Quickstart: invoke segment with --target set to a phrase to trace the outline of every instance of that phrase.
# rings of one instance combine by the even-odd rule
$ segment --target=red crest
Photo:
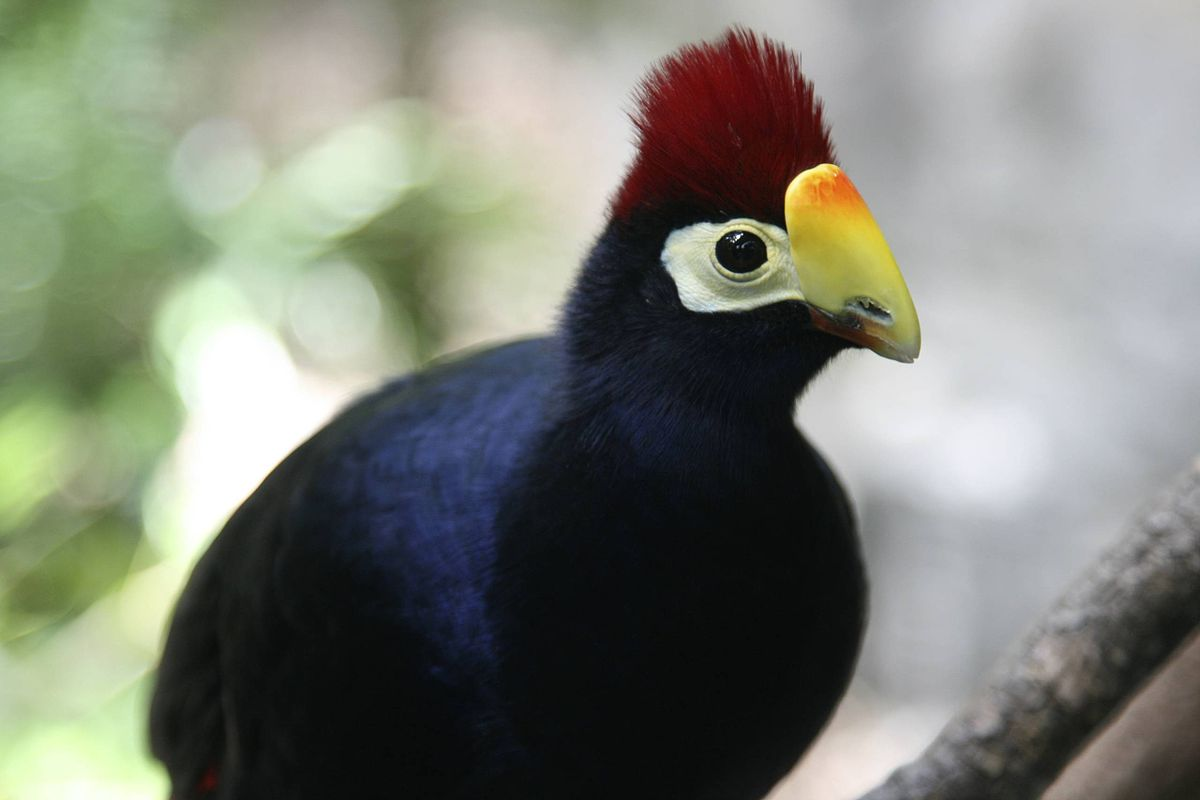
[[[678,203],[706,208],[724,217],[743,216],[765,220],[782,220],[784,192],[790,182],[800,171],[835,159],[819,100],[800,70],[799,57],[786,47],[743,28],[733,28],[716,42],[685,46],[652,68],[635,93],[637,108],[631,116],[637,131],[638,153],[611,205],[611,216],[626,219],[638,209],[661,207]]]

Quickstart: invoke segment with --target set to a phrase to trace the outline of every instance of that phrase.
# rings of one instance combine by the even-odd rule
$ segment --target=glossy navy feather
[[[666,193],[611,219],[583,267],[554,335],[457,357],[402,379],[353,405],[279,465],[227,524],[195,569],[171,623],[151,710],[152,749],[169,769],[176,800],[267,798],[657,799],[744,800],[762,797],[790,769],[827,719],[847,684],[861,637],[864,585],[852,518],[838,482],[792,423],[794,398],[846,343],[813,329],[803,303],[782,303],[742,313],[696,313],[685,309],[659,257],[666,237],[681,226],[730,214],[701,197]],[[711,48],[742,58],[746,34],[737,32]]]

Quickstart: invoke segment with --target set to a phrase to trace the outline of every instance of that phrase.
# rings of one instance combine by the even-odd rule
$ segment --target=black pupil
[[[716,244],[716,257],[721,266],[732,273],[743,274],[753,272],[767,261],[767,251],[764,242],[754,233],[739,230],[728,232]]]

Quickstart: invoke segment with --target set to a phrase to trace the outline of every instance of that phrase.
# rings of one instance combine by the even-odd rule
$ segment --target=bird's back
[[[152,708],[152,748],[170,770],[177,800],[203,795],[216,784],[222,797],[333,797],[346,788],[329,782],[352,775],[360,796],[421,796],[421,780],[435,781],[444,795],[447,778],[469,793],[471,783],[492,780],[499,766],[468,751],[475,747],[499,760],[507,737],[485,676],[495,663],[483,603],[495,541],[492,522],[499,493],[543,419],[557,364],[555,343],[544,339],[516,343],[437,366],[390,385],[347,410],[283,462],[238,510],[201,561],[179,603],[165,650]],[[462,773],[469,762],[478,774]]]

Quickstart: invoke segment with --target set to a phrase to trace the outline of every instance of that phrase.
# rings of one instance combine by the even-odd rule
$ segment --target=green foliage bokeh
[[[143,731],[146,698],[166,613],[200,543],[173,529],[183,489],[166,464],[188,420],[195,342],[224,325],[247,324],[312,374],[397,372],[422,361],[442,347],[445,324],[433,301],[453,244],[511,218],[520,203],[499,165],[481,160],[434,105],[401,82],[307,136],[272,141],[232,112],[221,84],[225,54],[252,45],[261,13],[224,4],[173,4],[156,0],[0,2],[0,798],[163,796],[165,780],[148,759]],[[364,329],[362,313],[379,322]]]

